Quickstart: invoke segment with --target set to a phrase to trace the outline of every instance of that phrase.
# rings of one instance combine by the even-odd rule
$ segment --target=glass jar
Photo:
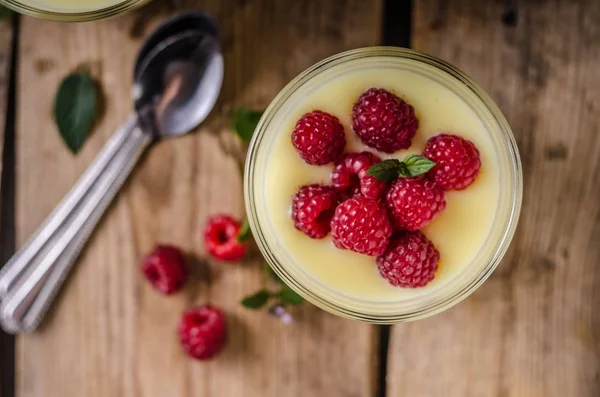
[[[522,190],[522,170],[517,146],[509,126],[501,112],[489,96],[464,73],[453,66],[434,57],[406,49],[386,47],[374,47],[348,51],[323,60],[302,73],[289,83],[273,100],[260,120],[249,148],[244,177],[244,195],[249,222],[258,247],[267,261],[279,277],[293,289],[309,301],[323,309],[340,316],[373,323],[393,323],[423,318],[440,312],[454,305],[472,293],[489,277],[504,255],[514,234],[521,206]],[[499,197],[490,232],[472,260],[451,279],[429,292],[406,299],[380,301],[351,295],[335,289],[320,280],[295,260],[282,243],[268,215],[265,185],[265,173],[272,143],[279,133],[291,135],[291,131],[282,131],[281,122],[296,104],[304,100],[315,87],[341,75],[362,69],[397,68],[421,75],[444,86],[468,105],[481,121],[490,135],[498,163]]]
[[[0,0],[0,4],[5,6],[19,13],[43,19],[68,22],[78,22],[95,20],[112,17],[140,6],[151,0],[122,0],[121,2],[111,1],[112,5],[100,5],[101,1],[98,1],[99,6],[92,6],[88,8],[81,7],[69,12],[69,6],[59,7],[61,6],[52,7],[46,3],[51,3],[51,0]],[[88,0],[80,0],[80,4],[85,4]]]

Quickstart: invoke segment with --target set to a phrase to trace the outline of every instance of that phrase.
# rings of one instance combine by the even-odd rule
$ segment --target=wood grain
[[[2,149],[4,146],[4,138],[8,95],[9,79],[11,59],[12,27],[11,18],[0,20],[0,175],[2,168]]]
[[[9,19],[0,20],[0,176],[5,169],[4,164],[4,141],[7,117],[9,82],[12,52],[12,21]],[[7,396],[14,384],[12,366],[14,342],[12,337],[4,334],[0,330],[0,396]],[[0,243],[0,253],[5,254],[12,247],[7,247],[10,243],[3,239]],[[0,207],[0,226],[7,218]],[[6,193],[0,186],[0,196]]]
[[[492,277],[470,298],[442,315],[418,323],[395,326],[392,332],[389,361],[388,396],[400,396],[591,397],[600,395],[600,273],[600,138],[599,134],[600,82],[600,4],[596,1],[543,1],[519,2],[517,25],[512,27],[501,25],[502,1],[446,1],[426,0],[414,2],[413,45],[416,49],[442,57],[466,71],[490,93],[508,118],[518,142],[522,157],[525,181],[524,200],[520,224],[509,254]]]
[[[0,20],[0,115],[3,115],[0,118],[0,147],[2,146],[5,123],[5,119],[7,102],[8,81],[11,55],[11,46],[12,36],[11,21],[7,19],[3,20]]]
[[[228,113],[234,106],[264,108],[288,80],[317,60],[349,48],[376,44],[379,40],[381,6],[379,1],[232,1],[207,0],[203,1],[156,1],[131,14],[111,20],[84,24],[60,24],[23,18],[20,51],[17,154],[17,241],[21,244],[54,207],[131,110],[129,98],[131,68],[140,39],[161,18],[177,10],[201,8],[213,14],[221,24],[226,68],[225,85],[215,115],[195,134],[160,143],[143,160],[90,241],[49,318],[39,332],[17,338],[17,396],[251,396],[372,396],[374,351],[372,327],[336,318],[306,304],[295,313],[297,323],[289,328],[263,313],[251,313],[239,306],[239,299],[260,286],[260,260],[247,264],[225,264],[209,261],[200,239],[205,218],[219,211],[243,216],[240,178],[234,161],[221,154],[218,135],[227,133]],[[61,77],[82,63],[87,63],[103,85],[107,97],[105,115],[80,154],[74,158],[64,146],[49,116],[53,96]],[[210,302],[225,308],[229,318],[230,342],[220,358],[208,363],[193,362],[182,354],[175,332],[180,315],[188,306]],[[144,280],[137,267],[139,259],[157,242],[172,243],[187,249],[195,258],[195,278],[183,292],[167,298],[158,295]]]

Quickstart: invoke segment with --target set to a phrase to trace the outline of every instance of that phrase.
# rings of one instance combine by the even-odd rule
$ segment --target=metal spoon
[[[147,40],[140,50],[134,70],[133,98],[136,111],[110,139],[94,161],[59,205],[18,252],[7,262],[0,272],[0,324],[5,331],[15,333],[34,330],[39,324],[67,274],[97,223],[144,151],[151,143],[161,139],[184,134],[193,129],[205,119],[215,104],[222,84],[224,66],[216,34],[216,22],[201,13],[184,13],[165,21]]]

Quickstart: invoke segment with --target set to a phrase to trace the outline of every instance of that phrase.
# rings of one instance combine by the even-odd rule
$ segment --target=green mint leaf
[[[256,310],[260,309],[265,306],[269,299],[269,294],[266,289],[262,289],[251,295],[247,296],[241,300],[241,305],[247,308],[252,310]]]
[[[421,155],[408,155],[402,162],[396,159],[390,159],[382,161],[373,165],[367,170],[367,174],[372,176],[381,181],[390,182],[396,179],[400,176],[405,177],[412,177],[424,174],[430,170],[436,163]]]
[[[272,273],[274,273],[272,269],[268,264],[269,263],[264,263],[263,266],[263,272],[266,277],[270,277]]]
[[[436,163],[426,157],[419,155],[409,155],[404,159],[403,163],[405,166],[409,177],[410,176],[416,176],[424,174],[428,172]]]
[[[264,268],[264,270],[266,277],[271,279],[275,281],[277,284],[284,285],[284,283],[269,265],[265,263]]]
[[[60,84],[55,98],[54,107],[54,118],[61,136],[69,149],[75,154],[80,150],[89,135],[91,131],[97,116],[98,106],[98,89],[94,81],[87,71],[77,71],[64,78]]]
[[[302,297],[286,285],[283,285],[279,293],[279,297],[283,305],[284,304],[297,305],[302,303],[304,300]]]
[[[0,5],[0,20],[10,17],[12,14],[12,10],[11,10],[4,6]]]
[[[248,240],[251,236],[251,231],[249,225],[248,219],[244,219],[237,237],[238,242],[244,242]]]
[[[378,180],[386,182],[390,182],[398,178],[400,174],[401,170],[401,162],[396,159],[389,159],[380,162],[373,165],[367,170],[367,174],[373,176]]]
[[[262,117],[263,111],[259,111],[248,109],[243,108],[239,108],[235,110],[232,125],[232,127],[241,140],[247,143],[249,143],[253,135],[257,125],[261,117]]]

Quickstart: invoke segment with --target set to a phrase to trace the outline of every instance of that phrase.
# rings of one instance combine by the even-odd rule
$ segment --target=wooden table
[[[600,391],[600,116],[600,1],[519,1],[516,21],[502,24],[503,1],[420,0],[411,5],[400,0],[294,1],[272,0],[157,0],[144,8],[119,18],[94,23],[61,24],[20,17],[16,89],[16,124],[7,124],[7,145],[16,140],[15,151],[4,158],[2,196],[14,195],[15,209],[3,204],[3,245],[9,245],[12,226],[19,246],[55,206],[129,112],[130,69],[140,40],[161,18],[177,10],[200,8],[213,14],[221,24],[226,67],[225,84],[215,116],[195,134],[156,145],[137,169],[90,241],[48,320],[39,332],[16,338],[16,395],[20,397],[55,396],[304,396],[597,397]],[[411,47],[447,59],[474,77],[495,99],[512,126],[521,151],[525,181],[523,209],[520,224],[509,254],[489,281],[460,305],[434,318],[384,329],[339,319],[306,304],[294,313],[298,320],[292,327],[239,307],[239,298],[257,287],[260,277],[259,264],[227,265],[209,262],[199,234],[206,216],[220,210],[242,216],[241,184],[233,161],[220,153],[218,135],[227,133],[227,110],[237,106],[264,108],[285,83],[315,61],[346,49],[383,43],[408,44],[402,32],[411,32]],[[106,113],[81,153],[74,157],[65,148],[49,117],[53,95],[60,78],[81,63],[91,63],[106,92]],[[231,340],[222,357],[206,364],[185,359],[175,337],[175,324],[185,307],[211,301],[225,308],[231,321]],[[210,281],[201,276],[183,292],[167,299],[157,295],[140,276],[137,260],[158,241],[176,243],[192,253],[212,275]],[[4,112],[7,87],[8,24],[0,25],[0,113]],[[2,397],[12,396],[11,370],[2,370]],[[4,345],[3,357],[10,357],[11,348]]]

